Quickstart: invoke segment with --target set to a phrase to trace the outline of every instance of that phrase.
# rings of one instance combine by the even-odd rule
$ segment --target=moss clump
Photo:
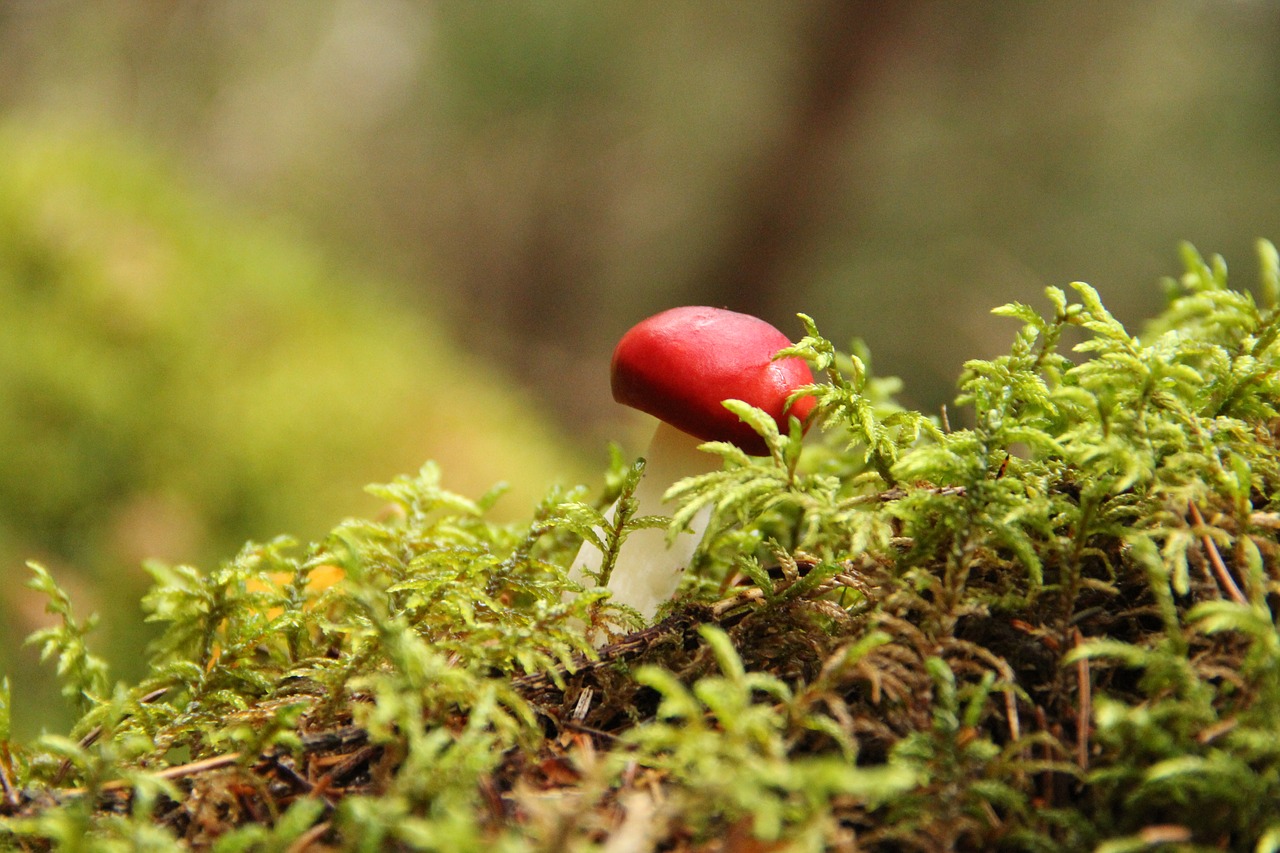
[[[894,405],[892,382],[871,377],[865,356],[838,353],[813,325],[793,349],[828,380],[815,388],[817,437],[805,445],[745,409],[772,449],[760,460],[716,444],[724,469],[677,485],[675,524],[710,503],[716,510],[696,568],[664,621],[638,631],[597,592],[566,597],[566,565],[597,512],[576,493],[550,495],[525,524],[496,524],[487,518],[493,494],[475,502],[442,489],[435,466],[374,491],[395,509],[379,521],[348,521],[316,544],[254,544],[212,572],[156,565],[146,611],[165,627],[142,683],[112,686],[64,595],[41,569],[35,576],[63,623],[37,637],[85,714],[71,735],[6,746],[0,757],[0,825],[11,843],[34,850],[65,842],[86,849],[186,846],[223,851],[285,849],[573,850],[914,849],[1130,850],[1166,843],[1191,848],[1276,850],[1280,840],[1280,637],[1273,614],[1280,575],[1280,459],[1276,450],[1280,263],[1264,243],[1261,299],[1228,288],[1224,265],[1185,250],[1186,275],[1171,284],[1168,308],[1140,338],[1125,330],[1087,285],[1048,289],[1050,314],[1013,304],[998,311],[1022,323],[1008,356],[966,364],[959,403],[973,413],[959,430]],[[636,471],[617,461],[601,501],[634,487]],[[586,624],[616,629],[615,642],[596,652],[582,638]],[[329,587],[311,581],[337,567],[343,578]],[[1062,351],[1067,334],[1079,336],[1075,361]]]

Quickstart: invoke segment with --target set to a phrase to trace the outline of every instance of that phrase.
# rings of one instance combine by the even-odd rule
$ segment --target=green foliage
[[[897,383],[875,382],[868,371],[869,354],[864,351],[847,354],[837,352],[833,344],[821,337],[812,318],[801,313],[807,335],[798,343],[778,355],[806,358],[829,382],[796,392],[795,397],[811,392],[818,404],[818,421],[824,431],[843,430],[847,436],[848,450],[862,447],[862,461],[871,465],[876,474],[889,486],[897,485],[891,468],[902,452],[916,443],[922,432],[936,436],[937,430],[929,419],[918,413],[902,410],[887,399],[886,391]]]
[[[74,700],[84,708],[92,703],[95,697],[101,697],[105,694],[108,681],[108,667],[105,661],[88,650],[87,637],[98,622],[96,615],[80,623],[73,614],[69,596],[59,587],[46,569],[38,564],[29,563],[34,576],[27,585],[47,595],[46,611],[59,617],[60,624],[37,631],[30,636],[28,642],[41,647],[41,662],[57,656],[57,671],[64,697]]]
[[[580,491],[551,493],[524,523],[493,520],[497,489],[474,501],[444,488],[437,465],[370,490],[391,507],[378,520],[349,520],[310,546],[283,539],[248,546],[212,571],[156,564],[144,609],[162,629],[140,683],[111,685],[65,592],[38,566],[33,579],[62,623],[36,636],[84,713],[73,733],[0,749],[0,827],[15,844],[103,849],[190,844],[228,851],[285,849],[312,841],[355,849],[590,850],[609,844],[668,849],[785,849],[1132,850],[1167,843],[1205,849],[1277,849],[1280,836],[1280,635],[1274,614],[1280,583],[1280,476],[1276,448],[1280,263],[1271,244],[1262,244],[1263,302],[1228,288],[1224,263],[1184,250],[1185,276],[1170,285],[1169,308],[1138,335],[1126,330],[1087,285],[1048,289],[1048,315],[1019,304],[997,310],[1021,324],[1008,355],[967,364],[959,387],[968,425],[954,429],[896,406],[890,381],[870,377],[867,357],[840,355],[807,317],[808,336],[787,353],[807,357],[822,376],[809,438],[794,419],[786,431],[738,400],[725,404],[764,436],[770,455],[752,459],[730,444],[704,444],[722,469],[674,485],[672,519],[636,518],[630,499],[643,469],[616,457],[600,502],[588,505]],[[628,623],[599,590],[583,593],[566,575],[582,539],[605,552],[604,576],[632,530],[665,522],[677,530],[705,506],[715,510],[696,566],[665,621],[600,650],[585,641],[586,628]],[[621,506],[611,523],[595,508],[617,496]]]
[[[136,600],[146,589],[147,575],[133,568],[144,557],[211,562],[247,540],[287,531],[314,538],[343,516],[375,508],[357,489],[381,472],[404,470],[428,454],[454,459],[452,476],[477,489],[502,476],[515,479],[518,512],[556,478],[574,481],[572,463],[539,426],[540,420],[470,357],[451,350],[427,317],[395,308],[382,285],[344,271],[281,223],[256,221],[221,205],[156,158],[107,134],[71,134],[38,121],[11,118],[0,126],[0,401],[0,575],[17,588],[25,559],[35,557],[92,597],[103,616],[101,653],[133,679],[142,675]],[[21,595],[5,597],[0,633],[5,649],[16,648],[34,622]],[[0,660],[25,692],[40,688],[6,652]],[[21,729],[35,729],[29,707],[17,709]],[[439,403],[466,397],[472,410]],[[57,726],[58,719],[45,712],[34,723]]]
[[[816,825],[831,821],[827,805],[836,796],[853,796],[877,806],[909,791],[917,780],[906,768],[896,766],[861,768],[852,761],[853,755],[836,752],[811,756],[793,754],[790,745],[804,729],[823,728],[826,721],[804,706],[783,681],[767,673],[747,672],[725,632],[708,625],[698,632],[708,643],[721,674],[705,677],[689,688],[667,670],[648,666],[637,671],[635,680],[656,690],[661,698],[654,723],[629,731],[616,758],[620,766],[633,762],[665,771],[682,801],[673,805],[684,822],[698,833],[710,834],[745,818],[757,837],[767,841],[803,836],[818,839],[835,827]]]
[[[137,686],[105,691],[105,672],[86,650],[83,626],[71,619],[67,597],[38,565],[34,583],[47,593],[64,626],[39,633],[47,653],[60,655],[59,675],[67,692],[83,696],[90,708],[77,727],[84,740],[50,736],[13,754],[8,768],[24,783],[55,780],[84,788],[74,807],[8,824],[14,836],[53,839],[87,833],[107,850],[119,827],[93,819],[88,804],[108,780],[154,779],[145,772],[176,761],[233,752],[248,756],[300,749],[298,726],[340,719],[361,727],[368,740],[400,754],[400,771],[375,805],[353,797],[334,822],[359,822],[369,809],[388,820],[387,838],[425,837],[446,832],[475,806],[475,783],[513,748],[528,748],[539,740],[533,710],[511,687],[512,674],[549,671],[590,650],[578,628],[592,599],[563,603],[564,569],[547,558],[566,550],[544,518],[527,526],[496,524],[485,517],[497,494],[473,502],[440,487],[437,467],[429,463],[415,476],[370,489],[394,507],[385,521],[350,521],[308,548],[285,539],[244,548],[234,559],[207,574],[185,566],[150,566],[156,584],[143,602],[151,619],[167,626],[150,651],[150,676]],[[305,798],[286,810],[272,830],[243,829],[219,841],[224,849],[260,849],[309,829],[318,814]],[[326,566],[341,566],[343,578],[337,587],[321,588],[309,580]],[[177,790],[162,784],[157,793],[177,800]]]
[[[623,472],[616,489],[608,489],[609,493],[616,494],[612,512],[606,512],[579,501],[566,502],[560,506],[554,521],[560,528],[581,538],[586,545],[602,552],[600,568],[590,573],[600,588],[607,586],[623,544],[632,532],[643,529],[666,528],[670,520],[661,516],[636,516],[639,506],[635,492],[645,468],[644,460],[638,460]],[[615,465],[621,460],[616,452],[614,456]]]
[[[672,531],[680,530],[706,506],[714,507],[712,530],[703,540],[704,567],[694,583],[715,586],[735,570],[750,574],[768,590],[769,584],[758,576],[759,562],[797,550],[833,564],[851,554],[884,551],[892,535],[889,517],[866,510],[880,501],[876,488],[895,481],[887,473],[888,462],[933,425],[919,415],[902,411],[889,397],[893,382],[870,378],[863,359],[837,354],[831,344],[817,336],[811,320],[801,315],[813,334],[778,355],[806,356],[832,383],[798,390],[796,396],[811,392],[818,402],[813,417],[824,435],[822,447],[805,446],[802,425],[793,417],[787,435],[782,435],[772,417],[736,399],[723,404],[760,433],[770,450],[769,457],[753,458],[728,442],[709,442],[701,448],[724,459],[722,469],[681,481],[670,488],[664,497],[678,506],[671,523]]]

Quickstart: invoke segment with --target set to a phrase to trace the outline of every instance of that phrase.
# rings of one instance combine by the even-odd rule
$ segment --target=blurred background
[[[0,0],[0,582],[0,666],[13,676],[17,733],[59,728],[67,716],[23,637],[46,620],[41,599],[22,588],[25,559],[42,560],[73,593],[78,613],[103,613],[97,641],[123,678],[134,676],[146,635],[138,605],[147,557],[213,566],[247,539],[318,536],[345,516],[378,511],[360,487],[439,460],[448,487],[475,497],[499,479],[512,483],[498,513],[522,518],[550,485],[597,484],[610,439],[638,454],[643,425],[611,402],[606,363],[617,335],[642,317],[675,304],[714,304],[759,314],[795,336],[802,310],[841,346],[856,335],[870,345],[876,372],[905,379],[904,402],[933,412],[949,399],[964,360],[1004,352],[1015,328],[988,310],[1014,298],[1044,307],[1043,287],[1087,279],[1127,324],[1159,309],[1161,276],[1176,273],[1178,240],[1227,255],[1240,285],[1255,281],[1254,239],[1280,235],[1280,5],[1274,2],[856,2],[852,0],[436,0]]]

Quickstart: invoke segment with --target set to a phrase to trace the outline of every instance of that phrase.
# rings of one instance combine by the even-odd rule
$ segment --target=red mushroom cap
[[[786,399],[799,387],[814,383],[808,363],[796,357],[773,360],[775,354],[792,343],[782,332],[763,320],[749,315],[713,307],[691,306],[670,309],[640,322],[623,335],[614,351],[611,366],[612,393],[616,401],[648,413],[686,433],[706,441],[730,441],[750,455],[768,455],[768,448],[760,435],[721,404],[724,399],[740,399],[770,414],[785,433],[788,414],[804,420],[814,405],[813,397],[801,397],[786,411]]]

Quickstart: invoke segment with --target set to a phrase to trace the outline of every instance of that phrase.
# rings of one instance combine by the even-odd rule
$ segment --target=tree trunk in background
[[[855,139],[856,110],[913,13],[915,4],[829,0],[815,5],[797,69],[791,115],[782,117],[775,143],[744,178],[724,236],[689,289],[701,302],[780,320],[798,309],[780,290],[790,268],[802,255],[814,234],[848,191],[848,183],[837,179],[844,152]]]

